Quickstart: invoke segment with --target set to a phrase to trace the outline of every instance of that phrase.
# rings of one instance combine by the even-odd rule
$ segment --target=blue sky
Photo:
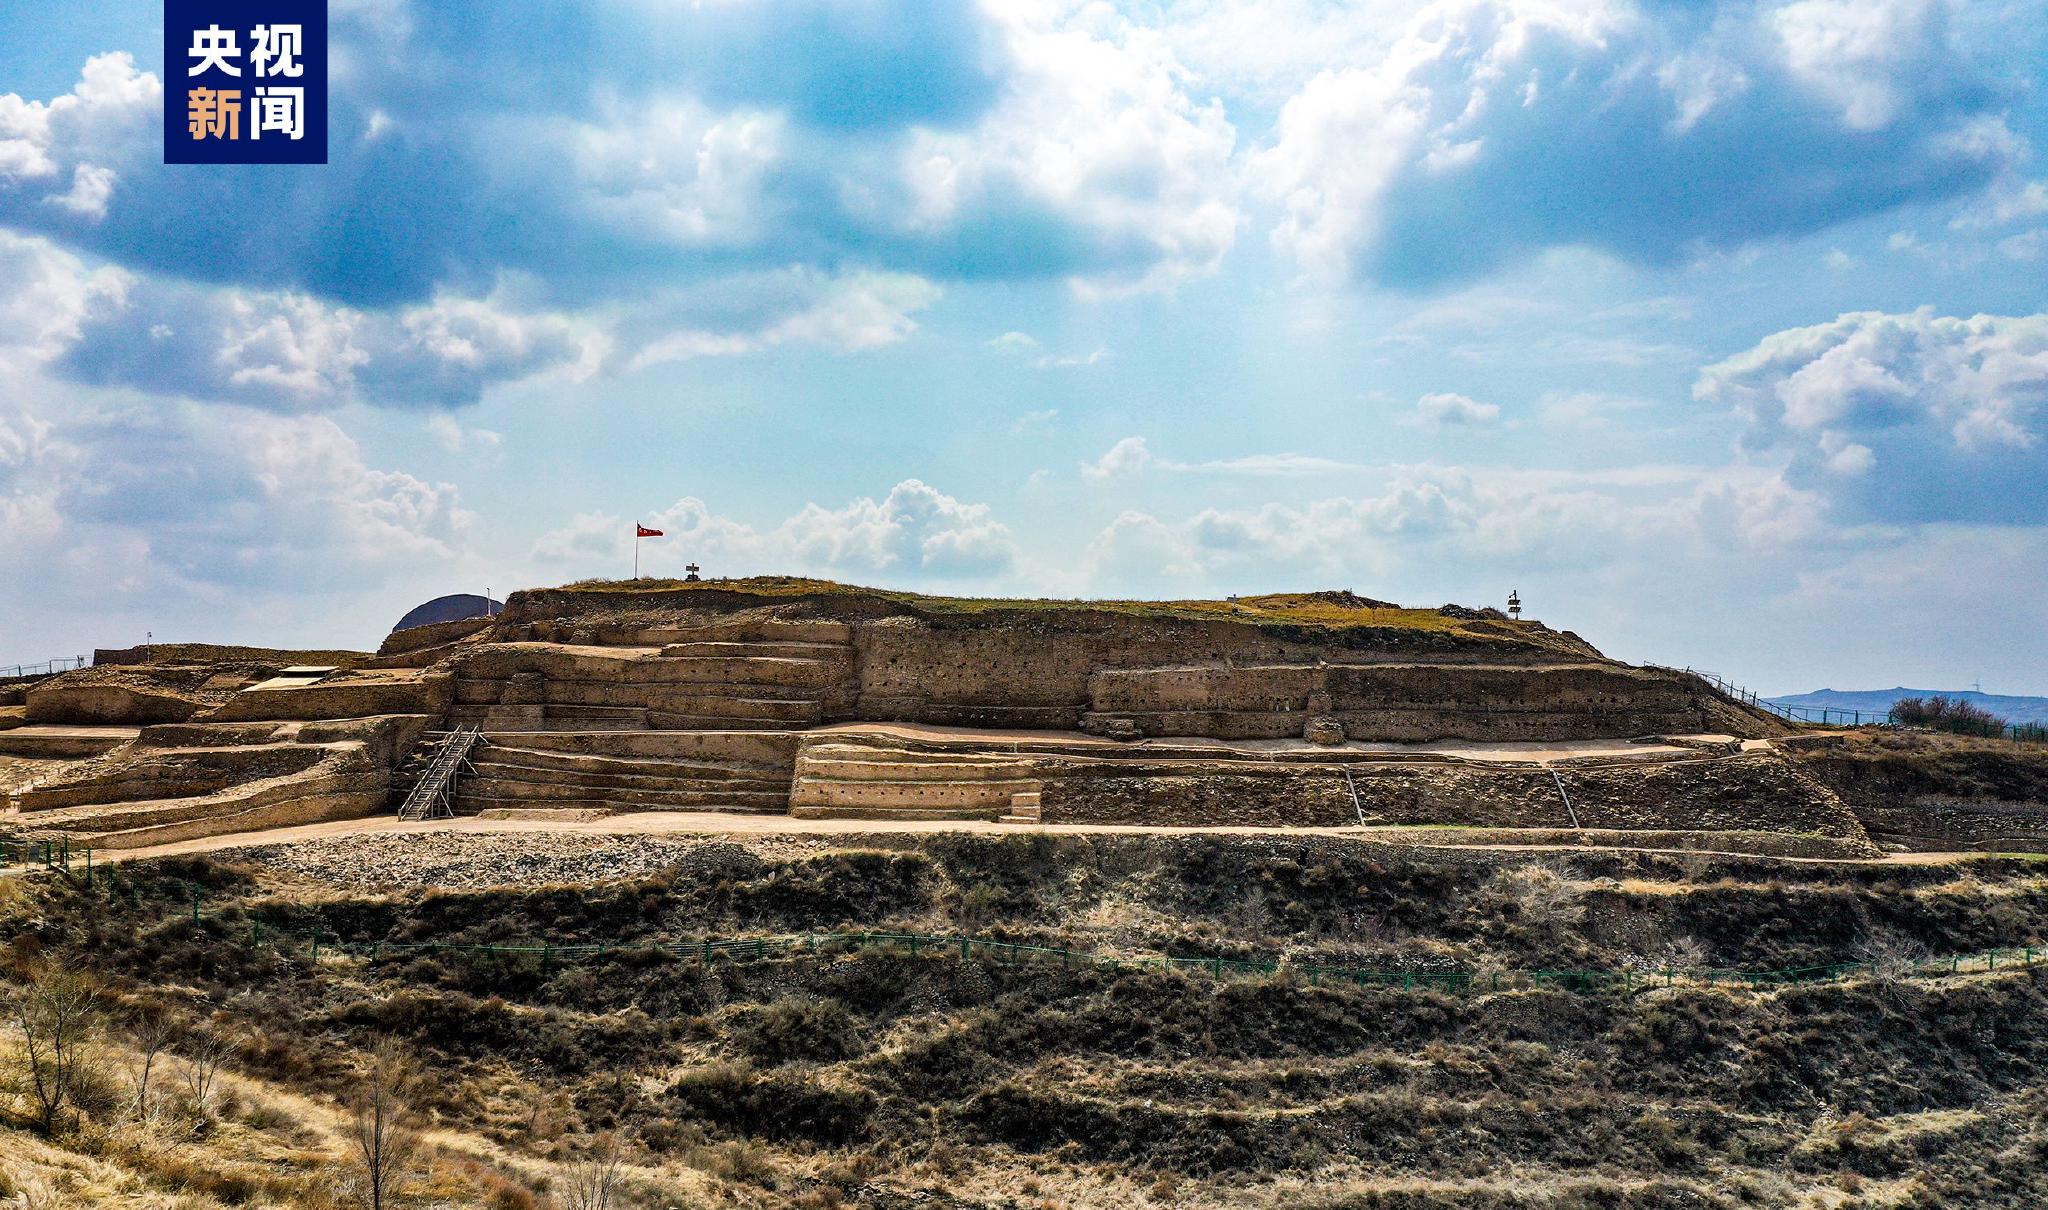
[[[0,559],[0,663],[156,638],[365,645],[424,597],[626,572],[635,518],[671,532],[643,549],[648,571],[789,572],[964,593],[1181,596],[1341,586],[1414,604],[1497,602],[1518,587],[1536,615],[1626,658],[1706,667],[1768,691],[1922,683],[2048,693],[2039,606],[2048,588],[2048,4],[1875,0],[1720,3],[937,2],[605,0],[518,19],[483,1],[333,0],[330,165],[162,166],[160,4],[22,2],[0,10]]]

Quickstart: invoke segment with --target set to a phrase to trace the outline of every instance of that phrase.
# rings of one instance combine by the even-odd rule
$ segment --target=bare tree
[[[351,1141],[363,1178],[363,1197],[372,1210],[382,1210],[392,1197],[419,1145],[418,1117],[412,1103],[420,1076],[411,1052],[396,1039],[386,1038],[372,1051],[372,1059],[351,1100],[352,1118]]]
[[[23,1081],[32,1103],[36,1130],[47,1137],[54,1132],[62,1111],[71,1100],[83,1072],[91,1061],[91,1049],[100,1028],[100,999],[94,984],[82,975],[44,964],[31,973],[25,985],[10,999],[9,1015],[23,1039]]]
[[[180,1069],[193,1113],[203,1119],[212,1113],[215,1084],[228,1048],[217,1038],[210,1036],[198,1036],[188,1046],[180,1064]]]
[[[609,1131],[596,1136],[588,1150],[581,1157],[559,1164],[554,1185],[557,1191],[556,1198],[563,1210],[611,1210],[618,1202],[624,1178],[623,1150],[617,1136]]]
[[[130,1071],[134,1091],[133,1114],[139,1120],[148,1120],[151,1112],[150,1087],[153,1074],[173,1033],[169,1020],[160,1014],[141,1016],[129,1026],[128,1039],[137,1055]]]

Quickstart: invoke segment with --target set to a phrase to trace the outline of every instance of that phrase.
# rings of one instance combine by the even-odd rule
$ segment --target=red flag
[[[663,530],[654,529],[643,526],[636,522],[636,538],[657,537],[664,536]]]

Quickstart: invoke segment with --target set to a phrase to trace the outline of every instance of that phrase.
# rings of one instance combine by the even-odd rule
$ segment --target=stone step
[[[720,778],[788,778],[788,766],[779,762],[745,762],[712,758],[682,760],[664,755],[598,755],[584,751],[552,751],[491,742],[468,760],[478,771],[510,768],[565,778],[652,778],[656,780],[700,780]]]
[[[662,645],[661,653],[662,658],[740,658],[745,659],[778,658],[811,660],[844,666],[852,661],[854,650],[850,645],[842,643],[783,641],[686,640]]]
[[[929,764],[953,765],[982,764],[1006,766],[1020,764],[1019,756],[1001,751],[978,751],[953,747],[926,749],[812,739],[804,742],[800,752],[803,757],[837,760],[850,760],[908,765]]]
[[[849,623],[826,621],[782,621],[768,623],[715,625],[692,627],[654,627],[641,631],[639,637],[642,643],[660,645],[699,641],[753,642],[798,642],[843,645],[851,645],[853,631]]]
[[[612,759],[646,758],[690,763],[749,764],[771,767],[787,773],[799,745],[800,732],[782,728],[772,730],[742,729],[651,730],[628,732],[571,732],[519,733],[502,737],[486,733],[486,756],[493,744],[502,743],[516,750],[553,754],[580,754]]]
[[[63,807],[15,817],[21,826],[47,831],[87,835],[142,830],[226,816],[303,799],[357,795],[381,798],[385,789],[381,776],[373,773],[323,773],[312,771],[251,781],[212,794],[197,796]]]
[[[1034,790],[1017,792],[1012,795],[1009,812],[1001,817],[1002,822],[1033,824],[1042,823],[1041,792]]]
[[[783,815],[787,808],[786,797],[773,803],[745,799],[708,797],[685,804],[654,804],[616,799],[599,793],[576,799],[538,800],[472,795],[465,789],[458,801],[458,810],[464,813],[523,812],[545,809],[552,812],[573,811],[599,812],[606,815],[667,810],[765,815]]]
[[[788,785],[779,782],[729,783],[699,788],[630,788],[596,784],[576,785],[479,776],[458,783],[457,803],[489,801],[496,805],[559,805],[594,800],[630,805],[640,810],[663,809],[691,810],[720,804],[739,805],[762,811],[780,811],[789,804]]]
[[[650,729],[661,731],[742,731],[746,730],[784,732],[791,730],[793,722],[802,725],[814,725],[821,720],[822,710],[819,718],[803,720],[786,718],[693,714],[654,710],[649,712]]]
[[[531,731],[566,731],[581,732],[602,730],[620,732],[647,730],[647,711],[643,708],[523,705],[462,704],[451,707],[447,716],[451,726],[462,725],[482,727],[486,732]]]
[[[994,821],[1001,819],[1002,808],[985,806],[940,807],[870,806],[826,803],[791,804],[788,812],[793,818],[812,819],[827,819],[831,818],[909,821],[975,820]]]
[[[796,767],[797,775],[828,780],[925,782],[930,781],[1015,781],[1032,777],[1029,767],[1013,761],[907,761],[820,757],[807,750],[799,756]]]
[[[660,656],[637,662],[634,675],[626,684],[792,685],[814,687],[844,680],[848,676],[850,660],[846,658],[822,658],[815,656],[776,656],[757,653],[742,655],[699,655],[669,654],[687,645],[673,645]]]
[[[684,788],[741,781],[772,781],[787,784],[788,772],[760,767],[644,760],[632,763],[635,767],[610,767],[586,764],[568,765],[505,758],[501,755],[472,761],[476,777],[509,777],[517,780],[563,784],[616,785],[628,788],[658,789],[670,786]],[[610,762],[615,766],[627,762]]]
[[[791,795],[792,805],[818,806],[1006,809],[1015,790],[1039,788],[1036,780],[984,781],[888,781],[831,779],[801,776],[795,779]]]
[[[508,704],[508,708],[538,705],[557,711],[585,710],[619,712],[656,708],[681,709],[676,704],[698,699],[738,699],[792,701],[813,701],[838,682],[798,683],[734,680],[674,681],[625,680],[549,679],[533,691],[540,701]],[[455,682],[455,700],[458,704],[488,706],[500,704],[510,681],[464,677]]]

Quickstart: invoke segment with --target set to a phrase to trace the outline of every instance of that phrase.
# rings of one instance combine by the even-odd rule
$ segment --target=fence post
[[[195,927],[199,925],[201,920],[201,890],[197,883],[191,885],[191,918]]]

